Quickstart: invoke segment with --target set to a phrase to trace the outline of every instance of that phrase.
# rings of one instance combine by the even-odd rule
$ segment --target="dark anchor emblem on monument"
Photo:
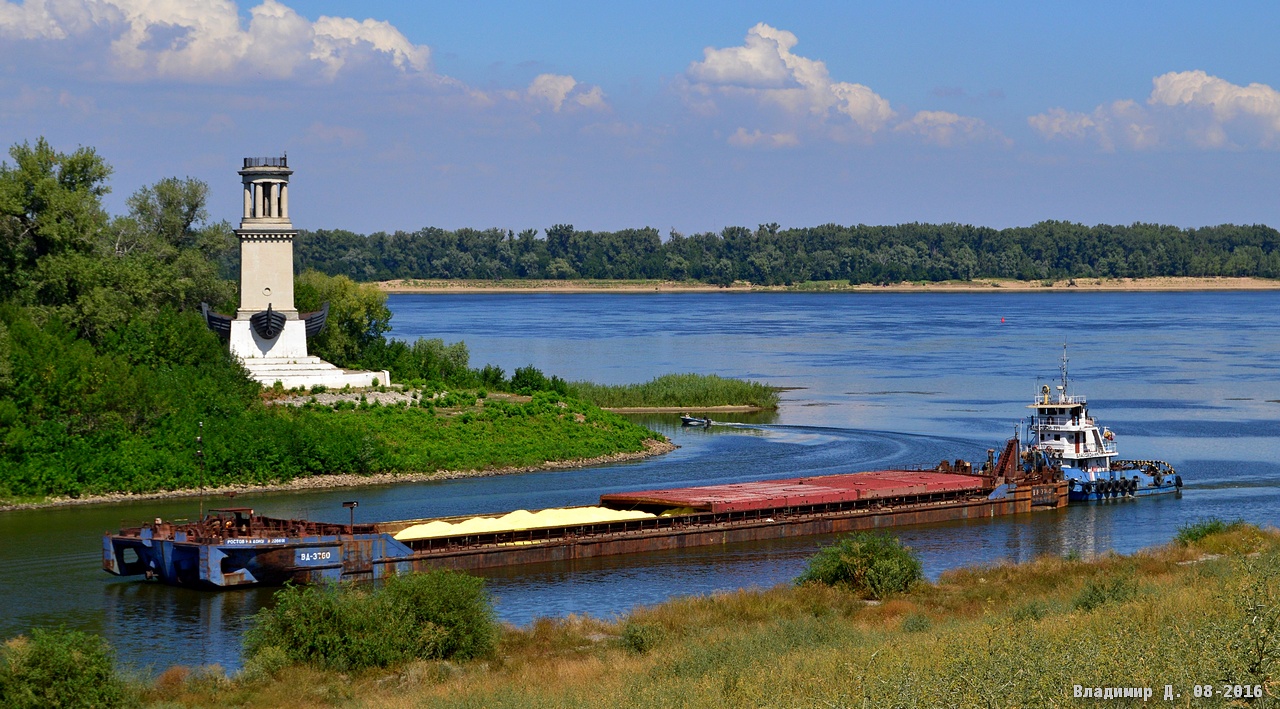
[[[269,340],[275,339],[283,329],[286,322],[286,315],[272,310],[272,304],[269,303],[266,311],[261,311],[250,316],[250,322],[255,332],[264,339]]]

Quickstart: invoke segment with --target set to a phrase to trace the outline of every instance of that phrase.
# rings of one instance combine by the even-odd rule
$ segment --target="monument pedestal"
[[[286,390],[298,387],[309,389],[317,385],[322,385],[330,389],[340,389],[344,387],[363,388],[380,385],[385,386],[390,384],[389,372],[385,370],[375,372],[355,370],[345,370],[314,356],[296,357],[269,357],[245,358],[242,362],[252,378],[269,387],[279,381]]]
[[[231,321],[230,346],[231,351],[243,360],[258,358],[296,358],[308,356],[305,323],[300,320],[287,320],[283,330],[275,339],[267,340],[255,332],[248,318]]]

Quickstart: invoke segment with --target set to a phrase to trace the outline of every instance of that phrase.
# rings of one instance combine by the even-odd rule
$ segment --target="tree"
[[[130,215],[109,221],[100,204],[111,169],[91,148],[81,148],[70,154],[56,152],[43,138],[34,145],[15,145],[10,152],[16,165],[0,164],[0,285],[19,303],[31,306],[44,315],[57,317],[79,334],[97,341],[139,311],[153,311],[166,306],[191,311],[202,301],[220,303],[230,299],[234,288],[220,276],[218,259],[230,249],[230,230],[226,224],[205,225],[207,185],[197,180],[169,178],[140,190],[129,199]]]
[[[33,146],[25,142],[9,149],[15,164],[0,163],[0,292],[13,293],[25,287],[41,258],[69,253],[90,254],[107,222],[107,216],[101,205],[101,198],[110,191],[105,183],[112,170],[91,148],[82,147],[69,154],[55,151],[43,137]]]
[[[386,294],[373,285],[356,283],[346,276],[328,276],[315,270],[309,270],[295,278],[295,302],[299,310],[306,311],[318,310],[325,301],[329,303],[328,321],[325,329],[307,344],[311,353],[340,366],[357,366],[367,348],[376,343],[384,342],[383,335],[390,330],[391,311],[386,307]]]
[[[172,177],[162,179],[154,185],[140,189],[127,200],[131,216],[139,231],[175,249],[210,247],[216,248],[221,245],[204,243],[204,234],[196,225],[205,222],[208,217],[206,206],[208,185],[201,180],[190,178],[182,179]]]

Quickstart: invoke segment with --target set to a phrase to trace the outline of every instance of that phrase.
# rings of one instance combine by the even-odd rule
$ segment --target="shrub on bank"
[[[390,666],[417,659],[467,659],[489,655],[495,646],[497,631],[491,605],[481,579],[457,572],[440,570],[390,578],[379,587],[366,585],[287,587],[277,592],[274,607],[259,611],[244,641],[248,667],[265,667],[268,675],[279,669],[282,655],[290,662],[343,671]]]
[[[1073,602],[1073,609],[1081,611],[1090,612],[1107,603],[1119,603],[1130,600],[1138,594],[1133,581],[1123,576],[1118,576],[1108,580],[1092,580],[1086,583]]]
[[[113,654],[107,642],[99,636],[65,629],[33,629],[29,634],[9,640],[0,649],[0,706],[12,709],[69,709],[78,708],[109,709],[126,705],[128,697],[125,685],[116,674],[113,663]]]
[[[860,532],[844,537],[831,546],[823,548],[811,558],[806,569],[796,580],[796,584],[817,583],[846,587],[862,596],[872,599],[881,599],[891,594],[905,592],[923,577],[921,564],[916,554],[893,536]]]
[[[1201,541],[1210,536],[1220,534],[1244,525],[1243,521],[1239,520],[1229,523],[1217,517],[1212,517],[1201,521],[1181,526],[1174,540],[1179,544],[1185,546]]]

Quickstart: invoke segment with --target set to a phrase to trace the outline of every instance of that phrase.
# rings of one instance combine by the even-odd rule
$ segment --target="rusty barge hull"
[[[412,560],[413,571],[440,568],[474,570],[533,563],[559,562],[590,558],[816,535],[831,534],[952,521],[978,519],[1032,512],[1045,507],[1033,507],[1030,489],[1023,494],[1012,494],[1006,499],[990,500],[985,497],[852,511],[840,513],[788,514],[731,522],[698,524],[600,537],[570,537],[535,545],[506,548],[502,546],[464,547],[419,553]]]
[[[173,585],[210,589],[294,583],[319,583],[374,579],[436,568],[468,570],[646,552],[1029,513],[1034,509],[1055,509],[1066,505],[1066,483],[961,485],[941,478],[902,488],[897,480],[871,482],[874,493],[833,495],[818,489],[823,478],[802,479],[820,493],[809,497],[789,497],[786,506],[765,507],[735,485],[738,504],[718,506],[706,500],[705,508],[654,518],[563,527],[529,529],[400,541],[394,534],[424,520],[352,525],[276,519],[254,515],[249,509],[222,510],[199,522],[181,525],[158,522],[103,535],[103,569],[122,576],[139,575]],[[602,497],[617,510],[666,504],[662,490]],[[718,488],[687,488],[676,492],[688,499],[691,489],[722,493]],[[799,479],[760,485],[800,484]]]

